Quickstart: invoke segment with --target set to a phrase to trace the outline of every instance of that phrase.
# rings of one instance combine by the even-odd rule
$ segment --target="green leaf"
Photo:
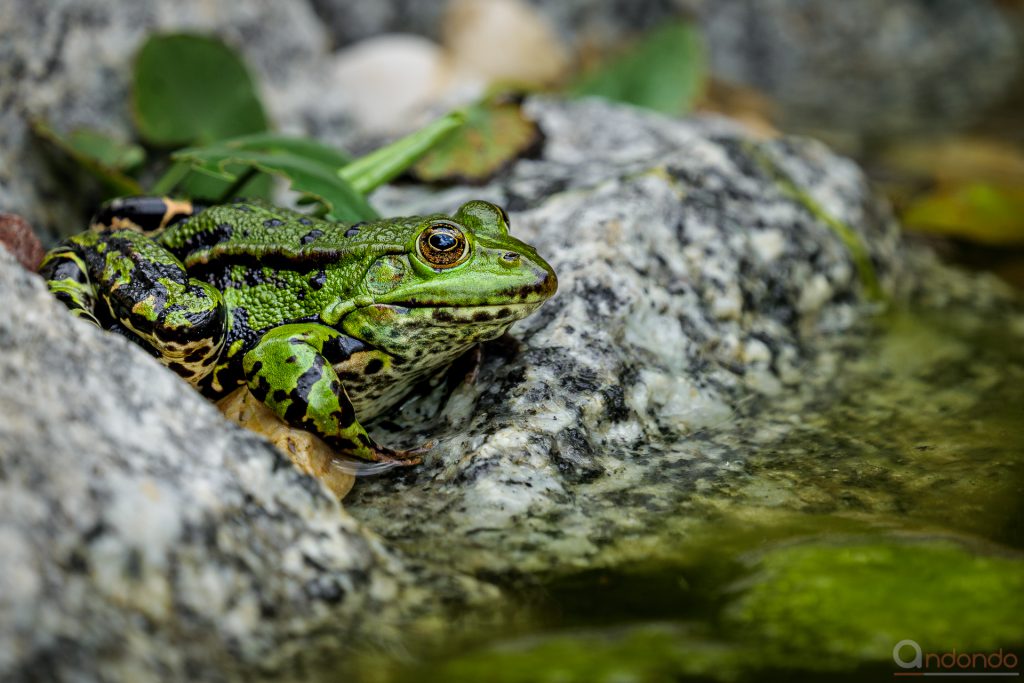
[[[150,188],[148,194],[160,196],[170,195],[179,184],[183,182],[188,175],[192,172],[191,164],[186,162],[173,162],[163,174]]]
[[[577,96],[596,96],[644,107],[668,114],[679,115],[690,111],[703,90],[707,69],[703,46],[698,30],[691,22],[675,22],[654,30],[625,53],[609,61],[584,76],[569,88],[570,93]]]
[[[434,145],[462,124],[465,115],[455,112],[402,139],[353,162],[344,153],[310,139],[267,133],[259,133],[223,140],[212,145],[181,150],[172,155],[175,163],[155,185],[166,193],[177,187],[190,196],[208,196],[211,186],[221,191],[215,200],[222,201],[239,194],[253,194],[245,185],[253,173],[278,175],[288,179],[293,189],[301,194],[299,204],[319,204],[319,212],[331,219],[349,222],[374,219],[378,217],[363,195],[399,174]]]
[[[91,157],[100,164],[119,171],[130,171],[139,167],[145,159],[146,154],[143,148],[136,144],[119,140],[100,132],[90,129],[80,128],[71,131],[66,140],[73,149],[83,156]]]
[[[317,161],[290,153],[274,153],[231,148],[223,146],[180,150],[172,156],[175,161],[189,162],[196,171],[217,177],[230,182],[236,182],[245,175],[238,168],[254,169],[261,172],[280,176],[289,180],[292,189],[321,206],[328,218],[339,221],[354,222],[374,219],[379,217],[362,195],[337,175],[336,169],[328,167]]]
[[[496,100],[490,100],[466,109],[466,123],[456,132],[444,138],[412,168],[413,175],[423,182],[449,182],[484,183],[502,168],[538,144],[541,136],[536,124],[524,116],[518,103]]]
[[[136,167],[145,159],[145,151],[136,145],[121,141],[94,130],[78,129],[65,136],[59,134],[43,121],[35,120],[30,123],[34,133],[79,166],[101,181],[103,185],[115,195],[142,194],[142,189],[138,182],[123,172]]]
[[[214,203],[220,203],[234,196],[255,197],[269,199],[272,188],[272,180],[268,175],[254,171],[249,167],[236,165],[227,167],[223,172],[219,167],[211,168],[195,167],[188,161],[180,161],[172,164],[150,189],[148,194],[182,196]]]
[[[267,118],[245,65],[237,53],[217,38],[187,34],[164,34],[150,37],[136,55],[132,93],[132,109],[136,125],[142,137],[153,145],[171,147],[186,144],[208,144],[220,139],[267,130]]]
[[[902,218],[906,228],[960,238],[979,243],[995,246],[1024,246],[1024,187],[1017,185],[1003,185],[991,183],[966,183],[945,188],[918,199],[907,208]]]
[[[179,162],[172,165],[151,189],[154,194],[170,194],[176,187],[178,192],[194,198],[226,199],[228,194],[250,197],[268,197],[271,187],[270,178],[264,174],[258,174],[242,188],[233,188],[232,185],[245,170],[245,166],[221,171],[219,167],[215,169],[195,170],[191,163]],[[350,157],[341,151],[312,139],[268,132],[236,137],[221,141],[214,146],[218,149],[275,153],[289,153],[323,165],[330,170],[335,170],[350,162]]]
[[[273,188],[273,181],[271,176],[244,165],[228,165],[228,176],[215,176],[205,172],[190,172],[178,185],[174,194],[213,203],[222,203],[234,197],[260,198],[269,199]]]
[[[349,155],[337,149],[310,138],[284,135],[271,132],[266,132],[242,136],[220,141],[219,145],[234,149],[271,152],[285,152],[317,162],[325,166],[337,169],[349,164],[352,160]]]
[[[432,149],[440,145],[466,123],[466,114],[461,111],[454,111],[417,131],[348,164],[339,170],[339,175],[360,193],[365,194],[397,177]]]

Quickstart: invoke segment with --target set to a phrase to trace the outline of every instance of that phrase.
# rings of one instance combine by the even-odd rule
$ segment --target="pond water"
[[[762,434],[746,437],[747,466],[730,480],[728,499],[699,498],[666,523],[657,560],[543,580],[539,585],[508,587],[521,597],[522,610],[505,631],[464,638],[417,664],[378,666],[371,679],[407,681],[642,681],[891,680],[894,673],[969,672],[977,669],[941,668],[940,653],[1002,653],[1005,661],[987,672],[1020,673],[1024,649],[1024,346],[1001,320],[983,320],[972,311],[934,315],[895,313],[881,319],[867,351],[843,362],[843,371],[813,413],[786,415],[782,405],[772,419],[790,422],[779,438]],[[928,669],[900,669],[892,659],[893,646],[909,638],[934,657]],[[906,645],[899,655],[909,662],[913,646]]]

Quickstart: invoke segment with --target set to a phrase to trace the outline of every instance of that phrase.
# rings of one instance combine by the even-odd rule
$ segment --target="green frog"
[[[367,463],[358,473],[417,463],[427,446],[402,452],[375,443],[361,423],[394,407],[419,383],[436,376],[465,354],[478,353],[480,343],[498,337],[554,294],[558,283],[553,269],[531,246],[509,235],[509,216],[497,205],[483,201],[466,202],[452,215],[401,217],[354,224],[330,222],[252,199],[208,207],[162,198],[137,197],[114,201],[98,214],[90,231],[69,238],[48,253],[39,268],[51,291],[77,316],[131,339],[213,400],[224,396],[243,385],[288,425],[314,433],[340,454]]]

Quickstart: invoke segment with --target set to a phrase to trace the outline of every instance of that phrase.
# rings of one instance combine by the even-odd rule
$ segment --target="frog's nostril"
[[[520,254],[513,252],[509,251],[504,253],[502,257],[503,260],[510,263],[514,263],[520,261]]]

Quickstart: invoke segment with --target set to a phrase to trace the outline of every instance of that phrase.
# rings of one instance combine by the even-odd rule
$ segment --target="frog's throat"
[[[411,304],[396,302],[381,303],[368,296],[362,296],[351,300],[339,301],[327,307],[320,315],[321,321],[330,326],[337,326],[344,317],[358,309],[373,306],[433,312],[435,318],[445,319],[449,322],[481,322],[508,318],[511,322],[524,318],[541,305],[544,300],[490,304],[467,305]]]
[[[428,322],[431,326],[442,327],[482,327],[507,326],[526,317],[544,302],[517,302],[513,303],[466,305],[430,305],[394,303],[375,303],[365,308],[377,309],[379,315],[387,311],[409,321]]]

